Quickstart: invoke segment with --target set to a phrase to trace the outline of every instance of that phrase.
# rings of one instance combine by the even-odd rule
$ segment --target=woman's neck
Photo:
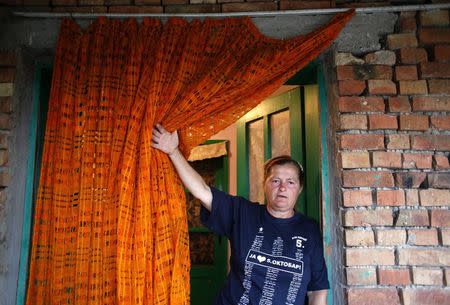
[[[291,218],[295,214],[294,210],[290,209],[292,210],[281,211],[275,210],[270,208],[270,206],[267,206],[267,210],[270,215],[276,218],[280,218],[284,219]]]

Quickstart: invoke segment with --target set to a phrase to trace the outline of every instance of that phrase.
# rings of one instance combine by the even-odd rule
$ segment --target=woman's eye
[[[274,184],[278,184],[279,182],[279,180],[277,179],[272,179],[272,183]]]

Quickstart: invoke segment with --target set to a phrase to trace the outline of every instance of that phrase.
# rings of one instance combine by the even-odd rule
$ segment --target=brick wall
[[[388,6],[398,4],[407,5],[405,4],[438,3],[443,0],[334,0],[0,0],[0,5],[11,6],[16,10],[35,11],[48,12],[46,11],[61,12],[94,13],[209,13],[232,12],[244,12],[290,10],[313,9],[341,7],[355,7]]]
[[[13,92],[13,85],[15,73],[15,65],[16,59],[13,53],[0,51],[0,252],[8,247],[7,232],[6,220],[8,208],[6,204],[6,188],[9,183],[10,177],[8,169],[8,138],[11,127],[11,99]],[[0,261],[0,275],[5,274],[8,270],[3,261]]]
[[[450,304],[450,169],[449,162],[450,140],[450,41],[449,10],[414,13],[408,12],[399,14],[397,32],[387,35],[383,50],[357,57],[347,53],[340,53],[335,57],[339,96],[338,101],[340,127],[338,131],[342,193],[343,230],[345,235],[345,253],[346,293],[349,305],[360,305],[365,304],[439,305]]]

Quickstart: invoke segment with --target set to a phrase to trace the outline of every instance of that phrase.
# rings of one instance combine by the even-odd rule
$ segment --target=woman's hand
[[[171,133],[164,129],[162,125],[156,124],[153,129],[152,136],[152,147],[156,148],[160,150],[169,155],[172,155],[177,149],[179,144],[179,140],[177,130]]]
[[[191,192],[193,196],[199,199],[207,210],[211,211],[212,201],[212,194],[211,190],[200,175],[196,172],[186,160],[178,148],[179,142],[177,131],[171,133],[166,130],[158,123],[153,130],[152,139],[152,147],[159,149],[168,155],[174,166],[185,187]]]

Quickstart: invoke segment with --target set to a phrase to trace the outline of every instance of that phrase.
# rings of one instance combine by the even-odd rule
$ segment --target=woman
[[[153,129],[152,146],[166,153],[173,163],[183,183],[195,197],[202,201],[201,217],[204,224],[214,232],[228,237],[231,243],[230,274],[215,303],[219,305],[254,304],[304,304],[307,295],[309,305],[326,305],[327,288],[329,288],[320,232],[316,224],[302,215],[294,212],[294,206],[303,186],[303,171],[300,165],[288,156],[282,156],[269,160],[265,166],[264,189],[267,202],[266,206],[252,203],[243,198],[229,195],[208,186],[201,177],[189,164],[178,149],[179,141],[177,132],[169,133],[159,124]]]

